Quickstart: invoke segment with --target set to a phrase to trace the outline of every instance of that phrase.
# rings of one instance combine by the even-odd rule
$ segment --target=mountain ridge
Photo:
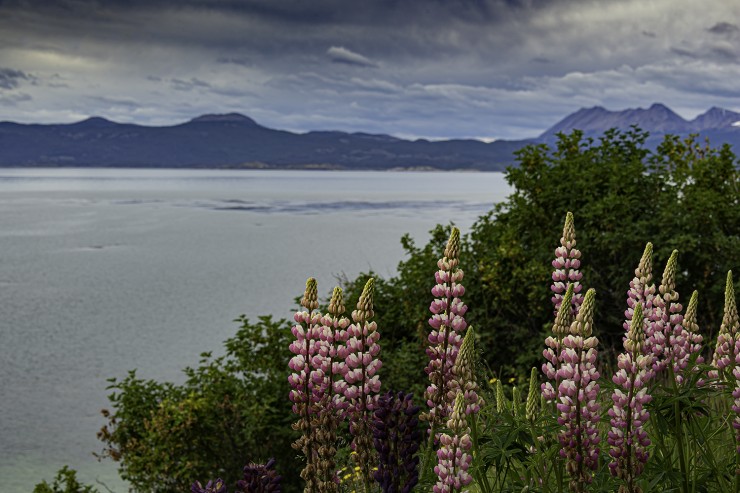
[[[527,144],[555,142],[557,133],[579,129],[587,136],[598,135],[611,128],[626,130],[633,124],[652,134],[647,145],[654,146],[667,132],[684,136],[694,132],[709,137],[712,145],[729,144],[740,147],[740,113],[714,106],[689,122],[661,103],[656,103],[647,108],[634,108],[618,111],[610,111],[600,106],[580,109],[562,119],[539,136],[531,139],[484,142],[472,139],[455,139],[436,141],[423,139],[407,140],[384,134],[335,131],[314,131],[298,133],[268,128],[242,113],[205,114],[176,125],[158,127],[116,122],[97,116],[67,124],[25,124],[0,121],[0,167],[20,166],[51,167],[254,168],[386,170],[393,169],[418,169],[500,171],[515,163],[514,152]]]

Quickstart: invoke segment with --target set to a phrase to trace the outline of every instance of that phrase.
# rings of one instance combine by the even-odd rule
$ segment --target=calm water
[[[321,293],[329,293],[336,275],[353,276],[370,268],[387,277],[404,257],[398,239],[407,231],[421,244],[434,224],[453,221],[465,232],[478,216],[510,193],[501,173],[417,173],[64,169],[0,169],[0,445],[0,483],[5,493],[25,492],[66,464],[78,470],[84,482],[103,482],[115,492],[126,491],[110,461],[99,464],[91,455],[100,448],[94,434],[104,423],[98,411],[106,405],[106,377],[121,377],[135,367],[142,377],[182,381],[181,367],[197,364],[199,352],[218,349],[235,332],[234,318],[243,312],[252,318],[263,313],[289,317],[293,298],[302,293],[306,277],[316,276]]]

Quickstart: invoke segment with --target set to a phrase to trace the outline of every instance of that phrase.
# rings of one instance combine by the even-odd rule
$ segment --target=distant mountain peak
[[[93,116],[86,119],[72,124],[76,126],[95,127],[110,126],[117,125],[116,123],[105,118],[97,116]]]
[[[540,138],[547,138],[559,133],[568,133],[576,129],[592,135],[601,133],[612,128],[626,129],[633,125],[637,126],[652,133],[683,133],[691,130],[691,124],[682,118],[662,103],[653,103],[648,109],[640,108],[632,108],[620,111],[611,111],[599,106],[591,108],[582,108],[568,116],[543,133]]]
[[[236,123],[252,125],[258,125],[254,120],[240,113],[232,112],[233,113],[219,114],[205,114],[192,119],[189,123]]]

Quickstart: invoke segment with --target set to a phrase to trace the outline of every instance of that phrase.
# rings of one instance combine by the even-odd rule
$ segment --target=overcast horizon
[[[268,127],[290,131],[333,130],[389,134],[405,138],[523,139],[536,136],[580,107],[603,106],[610,110],[643,107],[662,102],[688,121],[714,105],[740,112],[740,2],[675,0],[446,1],[424,0],[358,2],[278,0],[65,0],[53,3],[30,0],[0,0],[0,120],[28,123],[70,123],[95,115],[119,122],[147,125],[174,125],[206,113],[241,113]]]

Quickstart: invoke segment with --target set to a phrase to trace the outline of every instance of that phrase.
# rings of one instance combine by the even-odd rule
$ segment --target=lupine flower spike
[[[430,361],[425,370],[429,377],[430,383],[425,394],[430,411],[421,417],[430,422],[430,430],[443,423],[451,411],[453,402],[448,399],[451,383],[454,378],[453,369],[459,350],[464,332],[467,326],[464,317],[467,308],[460,299],[465,291],[462,285],[463,272],[459,267],[460,233],[457,228],[453,228],[443,256],[437,264],[439,270],[435,273],[436,284],[431,292],[435,298],[430,307],[433,316],[428,320],[432,330],[428,337],[430,344],[426,351]]]
[[[738,320],[738,315],[736,303],[732,275],[730,270],[727,275],[725,295],[724,314],[717,340],[712,362],[713,369],[709,373],[710,378],[721,378],[722,381],[729,381],[732,379],[733,367],[736,366],[735,357],[735,348],[740,338],[740,323]]]
[[[412,395],[401,392],[396,395],[390,392],[380,397],[374,413],[373,428],[373,441],[379,457],[378,470],[374,472],[374,477],[379,484],[383,493],[409,493],[419,481],[419,458],[416,454],[421,446],[422,434],[419,429],[417,415],[420,408],[412,403]]]
[[[654,283],[651,283],[652,279],[652,261],[653,247],[652,243],[647,243],[637,268],[635,270],[635,276],[630,283],[630,288],[627,292],[628,297],[627,302],[628,308],[625,312],[625,321],[623,325],[625,331],[629,332],[634,309],[637,303],[641,303],[643,308],[643,317],[646,321],[646,339],[650,337],[652,331],[649,323],[653,310],[653,300],[656,290]]]
[[[194,482],[191,487],[191,493],[227,493],[226,487],[222,479],[220,478],[214,481],[209,481],[205,487],[198,481]]]
[[[549,401],[554,401],[557,397],[557,391],[560,379],[558,372],[561,365],[562,345],[563,338],[569,333],[572,322],[572,312],[569,308],[571,299],[573,295],[573,285],[569,285],[563,297],[562,302],[558,310],[557,316],[552,328],[553,335],[546,338],[545,343],[547,347],[542,353],[546,361],[542,366],[542,371],[549,381],[542,384],[541,387],[543,397]]]
[[[599,374],[595,366],[598,340],[592,334],[595,291],[591,288],[586,294],[581,308],[570,329],[570,334],[563,338],[562,365],[558,373],[561,379],[558,391],[559,402],[556,407],[560,413],[557,421],[563,428],[558,435],[562,448],[559,455],[567,460],[566,469],[570,476],[570,490],[579,493],[584,491],[585,485],[590,483],[592,479],[590,471],[597,467],[599,450],[598,445],[600,440],[597,427],[600,418],[598,400],[599,386],[597,382]]]
[[[501,414],[504,410],[506,406],[506,398],[503,390],[503,386],[501,380],[497,380],[495,385],[496,411],[497,413]]]
[[[568,285],[573,285],[573,294],[571,300],[571,314],[574,318],[583,302],[582,286],[580,282],[583,274],[579,271],[581,252],[576,247],[576,242],[573,215],[570,211],[566,215],[563,234],[560,240],[561,246],[555,250],[555,258],[552,263],[555,269],[552,275],[553,282],[551,289],[554,294],[552,298],[555,316],[557,316],[560,307],[563,302],[563,297]]]
[[[311,362],[318,350],[315,327],[321,323],[321,315],[313,312],[318,306],[317,284],[315,278],[309,278],[306,283],[305,292],[300,305],[306,310],[297,312],[293,317],[297,324],[291,329],[295,339],[290,346],[290,350],[294,355],[288,364],[293,373],[287,378],[293,389],[288,396],[293,403],[293,412],[299,416],[299,420],[293,425],[293,429],[302,431],[302,436],[292,444],[294,448],[301,451],[306,458],[306,465],[300,475],[306,482],[305,493],[315,492],[318,488],[317,464],[318,460],[315,438],[315,428],[312,423],[321,399],[321,389],[325,388],[324,376],[311,369]]]
[[[454,408],[446,425],[454,435],[441,434],[440,438],[441,448],[437,451],[438,465],[433,468],[439,479],[433,488],[433,493],[445,493],[460,492],[463,487],[471,483],[473,478],[468,472],[472,459],[471,451],[472,441],[470,437],[465,414],[465,400],[462,393],[458,393],[454,402]]]
[[[684,382],[684,376],[689,361],[693,354],[697,354],[695,362],[697,365],[703,363],[704,359],[701,353],[703,341],[703,337],[699,333],[699,327],[697,321],[698,292],[694,291],[689,302],[683,321],[683,326],[686,332],[686,341],[682,351],[678,352],[674,355],[674,371],[678,383]],[[696,366],[691,369],[692,374],[700,370]],[[704,381],[700,379],[696,384],[702,385]]]
[[[678,251],[674,250],[668,260],[658,292],[653,299],[653,311],[650,317],[651,322],[645,342],[645,351],[653,356],[653,370],[658,373],[664,370],[670,364],[675,371],[675,358],[681,358],[687,352],[688,336],[682,325],[683,317],[680,313],[684,307],[678,302],[679,296],[675,289],[675,279]]]
[[[378,341],[380,336],[376,323],[369,320],[374,316],[373,307],[374,279],[370,278],[367,282],[357,304],[357,309],[352,312],[353,323],[347,330],[346,346],[340,348],[339,356],[344,358],[345,364],[342,369],[347,386],[343,391],[348,404],[347,412],[352,440],[351,447],[354,452],[353,457],[361,472],[366,488],[369,486],[372,476],[371,472],[376,460],[373,447],[371,429],[372,413],[376,406],[381,383],[377,374],[382,365],[379,358],[380,348]]]
[[[710,377],[718,378],[731,385],[733,400],[732,410],[736,413],[733,422],[733,426],[736,431],[736,451],[740,455],[740,327],[731,270],[727,275],[725,294],[724,314],[718,337],[712,365],[715,369],[710,372]],[[740,475],[740,470],[735,472]]]
[[[281,478],[274,469],[275,463],[275,459],[271,459],[265,464],[257,464],[251,463],[245,466],[243,472],[243,479],[237,482],[237,493],[281,493]]]
[[[649,353],[643,355],[645,339],[642,306],[639,302],[634,309],[630,330],[624,344],[625,351],[618,356],[618,370],[612,379],[616,386],[612,396],[613,406],[608,412],[611,425],[607,440],[610,446],[610,454],[614,459],[609,465],[611,474],[625,481],[620,487],[619,493],[642,493],[641,488],[634,482],[641,473],[648,458],[647,448],[651,443],[642,425],[649,419],[649,413],[644,406],[651,400],[646,384],[651,377],[653,355]]]
[[[538,392],[539,386],[538,387],[537,368],[531,368],[529,386],[526,403],[526,419],[531,422],[535,420],[537,416],[537,409],[540,399],[540,392]]]
[[[318,489],[322,493],[333,493],[339,490],[336,478],[336,465],[335,460],[337,435],[336,431],[343,412],[347,405],[344,395],[347,383],[342,379],[336,379],[334,375],[341,375],[345,364],[337,358],[338,345],[346,340],[346,329],[349,324],[348,319],[342,316],[345,310],[341,288],[335,286],[329,305],[329,312],[321,320],[321,324],[315,328],[318,348],[311,361],[312,373],[312,381],[315,385],[314,391],[320,401],[312,426],[316,431]]]
[[[475,335],[472,327],[469,327],[464,338],[453,368],[454,379],[450,383],[450,391],[453,395],[448,394],[448,399],[454,402],[454,399],[458,391],[463,393],[466,405],[465,411],[466,415],[477,413],[480,409],[480,406],[484,404],[483,400],[478,393],[479,389],[475,378],[474,367],[476,354],[475,353],[474,341]]]

